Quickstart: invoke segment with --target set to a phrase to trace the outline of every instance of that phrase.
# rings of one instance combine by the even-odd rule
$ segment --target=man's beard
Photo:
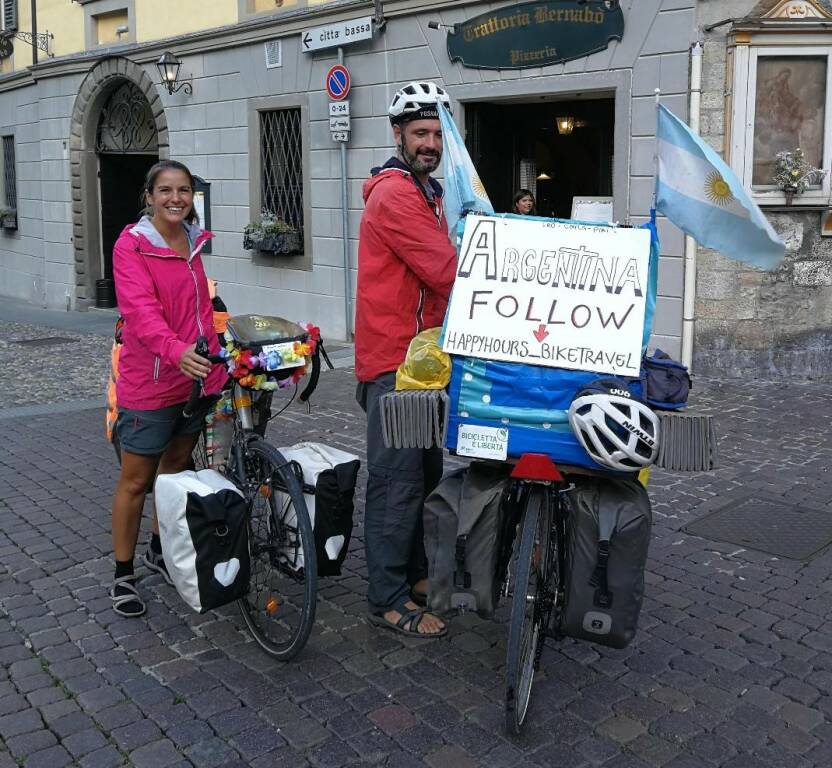
[[[437,169],[441,159],[441,152],[429,158],[421,158],[416,155],[412,155],[408,152],[403,140],[400,149],[404,161],[415,173],[431,173]]]

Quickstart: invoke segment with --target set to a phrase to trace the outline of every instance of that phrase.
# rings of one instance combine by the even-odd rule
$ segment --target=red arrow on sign
[[[532,332],[538,342],[542,342],[550,333],[546,330],[546,324],[540,324],[539,328],[535,331]]]

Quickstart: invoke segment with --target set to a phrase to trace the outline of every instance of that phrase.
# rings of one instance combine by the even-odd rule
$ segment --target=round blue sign
[[[341,100],[347,97],[350,89],[351,82],[349,72],[344,66],[339,64],[331,67],[327,73],[325,82],[328,95],[335,100]]]

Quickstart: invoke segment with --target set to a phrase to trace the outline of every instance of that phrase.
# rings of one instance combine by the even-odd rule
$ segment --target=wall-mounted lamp
[[[551,178],[547,173],[543,172],[542,172],[536,176],[536,180],[539,181],[544,181],[551,180]]]
[[[121,25],[116,28],[115,32],[116,36],[119,41],[121,40],[121,36],[128,33],[129,29],[128,25]]]
[[[452,35],[455,34],[455,25],[446,25],[436,21],[428,21],[428,28],[436,30],[440,30],[442,29],[446,30],[448,34]]]
[[[178,77],[182,61],[172,53],[167,50],[157,62],[156,65],[160,75],[161,83],[168,91],[171,95],[183,88],[186,94],[192,94],[192,86],[190,79],[179,82]]]
[[[556,124],[559,135],[567,135],[571,134],[575,126],[575,118],[570,116],[565,116],[561,117],[556,117]]]

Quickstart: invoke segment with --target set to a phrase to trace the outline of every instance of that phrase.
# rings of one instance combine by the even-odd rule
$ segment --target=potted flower
[[[9,230],[17,230],[17,214],[16,209],[5,207],[0,207],[0,227]]]
[[[798,147],[792,151],[782,151],[777,153],[775,157],[775,172],[773,178],[773,182],[784,191],[787,205],[791,205],[795,195],[803,194],[810,184],[821,183],[825,175],[826,171],[815,167],[807,162],[802,149]]]
[[[302,252],[302,242],[299,230],[278,217],[268,209],[262,209],[260,220],[249,223],[244,229],[243,247],[248,250],[255,250],[278,254],[296,254]]]

